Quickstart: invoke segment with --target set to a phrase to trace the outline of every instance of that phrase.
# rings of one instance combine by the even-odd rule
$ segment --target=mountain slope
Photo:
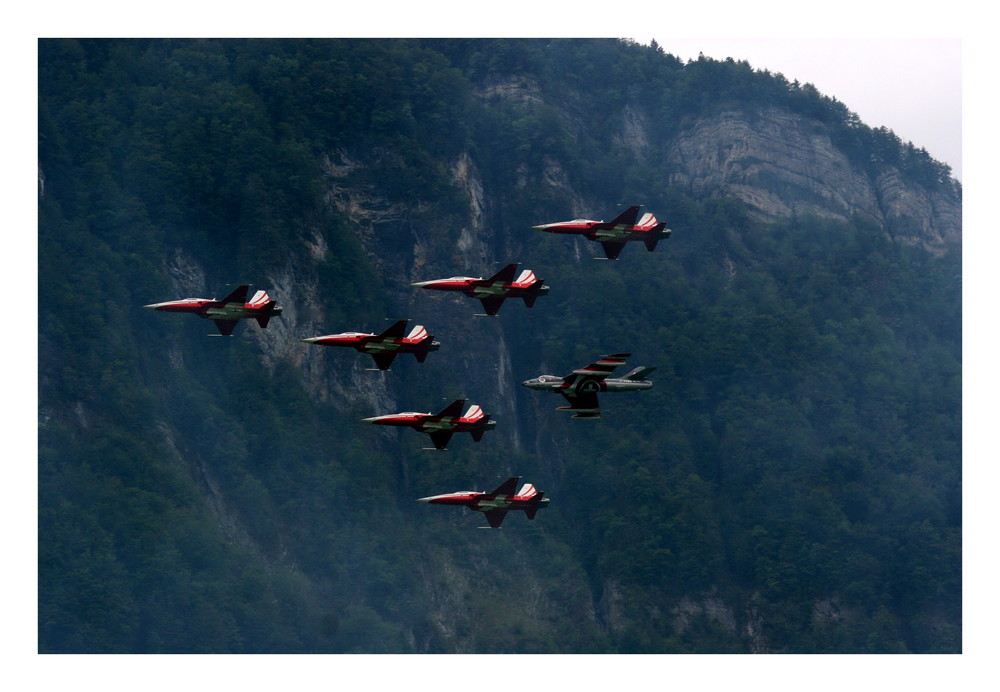
[[[740,63],[701,60],[686,65],[653,48],[615,41],[97,41],[40,42],[39,359],[39,647],[41,651],[456,652],[958,651],[961,647],[960,187],[925,153],[860,123],[840,104]],[[561,402],[517,384],[541,373],[565,374],[605,353],[624,351],[656,370],[651,391],[603,396],[604,420],[586,425],[552,409]],[[675,231],[653,254],[634,243],[617,263],[595,262],[596,244],[531,231],[534,224],[582,216],[612,218],[617,204],[642,202]],[[171,298],[224,295],[226,284],[246,281],[268,290],[286,310],[264,330],[246,321],[231,339],[205,338],[213,327],[200,319],[141,311],[140,305]],[[489,486],[513,473],[539,486],[553,502],[533,523],[511,516],[501,532],[477,531],[481,516],[417,504],[416,497]],[[486,276],[510,260],[531,269],[553,289],[531,309],[510,300],[495,319],[476,317],[477,301],[410,288],[410,282],[462,274]],[[368,356],[303,344],[298,339],[336,331],[375,331],[402,317],[424,324],[443,345],[421,365],[402,355],[388,373],[369,372]],[[361,417],[406,410],[433,411],[459,396],[481,405],[499,424],[480,444],[458,435],[446,453],[425,452],[422,435],[364,425]]]

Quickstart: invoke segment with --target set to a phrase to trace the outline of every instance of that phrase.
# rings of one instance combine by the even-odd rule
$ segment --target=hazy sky
[[[749,62],[753,68],[782,73],[789,81],[812,82],[823,95],[835,97],[871,127],[888,127],[902,139],[927,150],[932,157],[951,166],[955,177],[962,180],[962,114],[961,41],[957,39],[911,38],[698,38],[655,36],[656,40],[664,50],[684,60],[696,59],[701,52],[707,57],[722,60],[728,57]]]

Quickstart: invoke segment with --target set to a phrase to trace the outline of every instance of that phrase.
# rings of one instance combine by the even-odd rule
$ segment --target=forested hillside
[[[738,61],[679,61],[662,48],[612,40],[42,40],[39,44],[39,652],[561,652],[961,652],[961,187],[924,150],[861,123],[845,104]],[[629,366],[654,366],[650,391],[602,395],[602,420],[571,420],[558,397],[519,386],[542,373],[565,375],[607,353],[630,352]],[[623,204],[643,204],[674,231],[653,253],[631,242],[616,262],[596,261],[601,247],[583,239],[539,233],[530,226],[579,217],[611,219]],[[497,318],[479,317],[478,301],[414,289],[410,282],[458,275],[488,276],[509,261],[531,269],[552,289],[531,308],[509,299]],[[267,290],[285,310],[265,330],[244,319],[230,338],[214,338],[210,321],[141,309],[159,300],[224,296],[238,282]],[[436,411],[458,396],[482,406],[498,423],[478,444],[458,434],[445,452],[425,451],[426,436],[359,423],[363,417],[402,411]],[[422,364],[402,354],[387,373],[372,372],[370,356],[302,343],[301,338],[342,331],[378,332],[403,317],[425,325],[442,346]],[[513,511],[499,531],[480,530],[482,514],[416,503],[416,498],[458,490],[489,490],[511,474],[537,485],[552,502],[533,522]],[[771,127],[778,117],[809,147],[809,178],[780,151],[764,162],[765,136],[745,158],[714,142]]]

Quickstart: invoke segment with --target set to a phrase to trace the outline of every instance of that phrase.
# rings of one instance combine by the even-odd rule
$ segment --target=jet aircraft
[[[436,449],[444,450],[455,432],[469,432],[475,442],[479,442],[485,432],[492,429],[497,424],[477,405],[472,405],[466,413],[462,414],[466,399],[457,399],[436,414],[429,413],[407,412],[365,418],[361,421],[382,425],[410,427],[420,432],[429,434]]]
[[[506,298],[522,298],[526,306],[532,308],[537,297],[546,295],[550,288],[544,285],[544,280],[538,279],[531,270],[523,270],[515,280],[518,263],[511,263],[489,278],[459,276],[443,279],[413,283],[412,286],[434,290],[459,291],[470,297],[480,299],[487,315],[495,316]]]
[[[563,395],[571,405],[556,409],[574,412],[573,418],[587,418],[592,419],[601,417],[597,394],[601,392],[633,391],[652,388],[652,383],[644,378],[656,368],[637,367],[622,378],[610,378],[609,375],[629,357],[628,352],[603,356],[597,361],[583,368],[577,369],[565,377],[546,375],[524,381],[522,385],[532,389],[557,392]]]
[[[650,252],[654,251],[659,240],[669,238],[672,230],[665,228],[665,222],[658,222],[652,213],[645,213],[639,218],[640,205],[631,206],[610,222],[582,219],[538,225],[531,228],[552,233],[584,235],[590,241],[600,242],[608,260],[617,260],[627,241],[643,241]]]
[[[511,477],[505,481],[492,492],[463,491],[421,498],[417,501],[432,504],[465,506],[472,510],[484,513],[491,528],[500,528],[507,512],[513,510],[523,510],[529,520],[533,520],[538,509],[545,508],[550,500],[543,497],[545,492],[537,491],[531,483],[524,484],[518,493],[514,492],[520,477]]]
[[[239,286],[223,299],[219,300],[213,299],[193,298],[169,301],[145,305],[144,308],[160,311],[173,312],[193,313],[201,317],[213,320],[222,336],[230,336],[240,319],[252,318],[256,319],[261,328],[266,328],[271,317],[281,314],[282,308],[277,306],[276,301],[270,299],[266,291],[258,290],[248,302],[247,300],[250,284]]]
[[[441,346],[427,331],[425,327],[417,324],[408,335],[404,336],[408,320],[399,320],[379,334],[350,332],[308,338],[300,340],[307,343],[329,346],[340,346],[351,347],[362,353],[367,353],[372,355],[378,370],[387,371],[398,353],[413,353],[419,363],[423,363],[429,352],[438,350]]]

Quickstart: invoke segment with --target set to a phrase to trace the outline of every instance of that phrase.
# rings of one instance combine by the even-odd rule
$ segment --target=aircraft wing
[[[381,338],[403,339],[406,326],[409,320],[399,320],[378,335]]]
[[[237,288],[224,298],[217,302],[221,304],[238,303],[242,305],[246,303],[247,296],[249,291],[250,284],[237,286]]]
[[[519,477],[510,477],[499,486],[492,492],[487,494],[488,498],[493,499],[499,496],[507,496],[515,494],[517,483],[519,481]]]
[[[465,399],[457,399],[439,412],[436,416],[443,418],[448,418],[461,416],[465,403]]]
[[[508,510],[504,509],[493,509],[485,512],[484,513],[489,523],[491,528],[500,528]]]
[[[506,298],[497,296],[492,296],[490,297],[482,298],[480,299],[483,305],[484,310],[487,314],[492,316],[496,315]]]
[[[558,390],[567,400],[574,409],[580,409],[599,410],[599,403],[596,391],[575,391],[572,389]]]
[[[613,241],[600,241],[608,260],[617,260],[620,253],[625,246],[625,242]]]
[[[377,368],[384,371],[389,369],[397,353],[395,352],[383,352],[381,353],[376,353],[372,354],[374,360]]]
[[[629,226],[635,226],[637,222],[640,205],[634,205],[627,209],[610,222],[607,222],[612,226],[622,225]]]
[[[512,263],[507,265],[485,281],[492,282],[501,281],[505,283],[510,283],[514,281],[518,263]]]
[[[238,320],[213,320],[215,323],[220,333],[224,336],[230,336],[238,323]]]
[[[454,433],[454,430],[439,430],[429,433],[432,441],[436,449],[440,450],[444,450]]]
[[[598,360],[582,368],[577,369],[562,379],[569,389],[579,389],[578,383],[580,379],[602,380],[609,376],[617,367],[624,364],[626,359],[632,354],[624,353],[617,353],[603,356]]]

